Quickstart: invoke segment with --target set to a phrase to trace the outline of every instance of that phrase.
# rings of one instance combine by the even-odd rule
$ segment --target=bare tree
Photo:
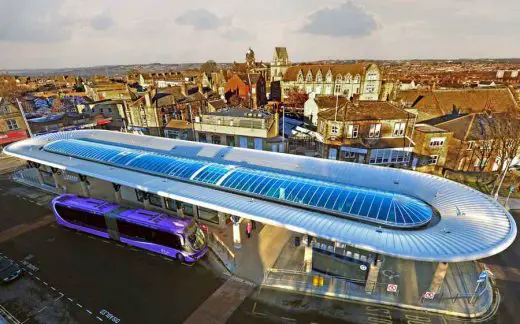
[[[510,113],[502,113],[500,114],[496,114],[493,131],[497,141],[497,161],[499,161],[498,170],[498,175],[495,180],[493,188],[495,188],[498,183],[497,192],[499,191],[502,182],[510,167],[513,160],[520,152],[520,118]]]
[[[482,178],[484,170],[492,157],[496,154],[499,143],[496,136],[496,120],[492,114],[482,113],[475,116],[477,124],[476,129],[478,133],[473,135],[479,139],[475,146],[474,155],[477,159],[476,167],[480,174],[477,180],[479,183]]]

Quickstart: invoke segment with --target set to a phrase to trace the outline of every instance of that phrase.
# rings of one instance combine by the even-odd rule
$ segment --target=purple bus
[[[97,199],[80,197],[72,194],[64,194],[53,199],[51,203],[53,211],[59,224],[70,228],[105,238],[110,239],[175,258],[182,262],[194,262],[202,257],[208,250],[204,233],[199,226],[193,219],[185,218],[179,218],[162,213],[141,209],[132,209],[124,208],[117,204]]]

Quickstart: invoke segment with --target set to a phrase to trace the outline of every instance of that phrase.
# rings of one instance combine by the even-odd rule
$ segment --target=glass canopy
[[[182,158],[146,150],[76,139],[57,140],[44,146],[45,151],[149,174],[172,178],[203,185],[252,197],[274,201],[332,214],[395,227],[416,227],[426,224],[432,219],[433,211],[428,205],[417,199],[400,194],[313,179],[307,176],[298,176],[286,175],[281,172],[257,170],[243,167]]]

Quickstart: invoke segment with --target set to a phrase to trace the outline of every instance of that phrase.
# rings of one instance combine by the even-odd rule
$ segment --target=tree
[[[288,92],[287,98],[288,99],[284,100],[287,105],[291,107],[298,108],[302,108],[304,107],[304,103],[308,100],[308,94],[300,90],[296,89],[293,89]]]
[[[15,76],[7,75],[0,75],[0,97],[8,97],[12,98],[21,95],[22,91],[18,86],[14,77]]]
[[[475,115],[475,121],[477,125],[478,134],[475,134],[479,139],[474,150],[474,154],[478,160],[476,167],[480,174],[477,180],[478,181],[482,180],[483,172],[491,157],[496,155],[499,142],[496,135],[496,120],[492,114],[483,113]]]
[[[213,72],[214,72],[218,71],[218,67],[216,62],[212,60],[209,60],[207,61],[201,65],[200,70],[208,75],[209,75]]]
[[[520,119],[516,116],[510,113],[503,113],[499,114],[496,114],[493,131],[498,142],[497,145],[497,157],[499,160],[498,175],[494,182],[493,191],[496,186],[498,192],[501,186],[502,182],[510,167],[513,160],[520,152]]]

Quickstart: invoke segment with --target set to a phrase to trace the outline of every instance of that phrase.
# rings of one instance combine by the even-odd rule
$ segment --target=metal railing
[[[235,254],[231,250],[218,236],[213,233],[209,233],[208,240],[208,244],[210,248],[217,256],[222,262],[227,269],[229,271],[233,273],[236,271],[236,261]]]

